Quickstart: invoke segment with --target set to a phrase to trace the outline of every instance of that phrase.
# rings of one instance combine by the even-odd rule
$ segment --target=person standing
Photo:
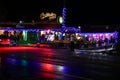
[[[75,45],[74,44],[75,38],[73,33],[70,38],[70,49],[73,53],[74,51]]]

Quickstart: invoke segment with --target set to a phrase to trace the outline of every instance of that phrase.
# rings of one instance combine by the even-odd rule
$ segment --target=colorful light
[[[27,41],[27,31],[23,30],[23,40],[26,41]]]
[[[64,68],[64,66],[57,66],[57,70],[63,72]]]
[[[12,58],[7,58],[7,61],[9,64],[16,65],[17,61],[16,59]]]
[[[89,41],[93,40],[92,39],[92,34],[89,34]]]
[[[45,34],[45,31],[41,31],[41,35]]]
[[[99,34],[95,34],[94,37],[94,38],[97,42],[99,39]]]
[[[23,66],[27,66],[28,64],[29,63],[25,60],[21,60],[21,65]]]
[[[51,30],[49,28],[47,31],[48,35],[49,34]]]
[[[106,33],[104,36],[109,40],[110,38],[110,34]]]
[[[62,28],[65,28],[66,26],[65,22],[66,24],[66,8],[64,6],[62,13],[63,21]]]
[[[53,13],[47,13],[49,12],[45,13],[42,12],[40,15],[40,19],[50,18],[48,19],[51,20],[56,18],[56,14],[52,12]]]
[[[48,41],[53,41],[54,39],[54,34],[49,34],[47,40]]]
[[[53,72],[54,70],[54,66],[51,64],[43,63],[42,65],[42,69],[45,71],[49,72]]]
[[[4,34],[4,30],[0,30],[0,35],[3,34]]]

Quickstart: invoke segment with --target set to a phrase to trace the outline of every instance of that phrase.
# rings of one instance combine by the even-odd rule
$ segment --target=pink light
[[[47,33],[50,33],[51,30],[49,29],[48,28]]]
[[[92,38],[92,34],[89,35],[89,39],[91,42]]]
[[[110,39],[110,34],[105,34],[106,38],[109,39]]]
[[[106,39],[105,38],[104,34],[100,34],[100,39],[102,40]]]
[[[97,42],[99,39],[99,34],[95,34],[94,37],[94,38]]]

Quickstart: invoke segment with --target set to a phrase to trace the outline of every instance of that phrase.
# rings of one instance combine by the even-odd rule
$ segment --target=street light
[[[64,20],[62,16],[59,16],[58,19],[58,23],[63,24]]]
[[[24,22],[20,20],[19,23],[23,23]]]

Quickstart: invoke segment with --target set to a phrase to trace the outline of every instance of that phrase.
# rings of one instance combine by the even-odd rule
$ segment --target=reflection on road
[[[76,68],[77,69],[71,69],[75,67],[70,67],[63,65],[58,65],[47,63],[43,63],[30,61],[23,59],[7,58],[6,58],[3,60],[4,64],[3,62],[4,66],[3,64],[5,70],[4,71],[6,72],[3,72],[11,77],[12,75],[12,77],[16,75],[18,77],[22,77],[27,76],[31,77],[29,76],[36,77],[44,78],[57,79],[63,79],[61,78],[65,79],[65,77],[70,77],[74,76],[72,77],[77,77],[76,74],[77,73],[78,73],[77,75],[83,74],[83,72],[81,72],[82,70]],[[48,60],[47,57],[46,59]],[[80,70],[80,72],[78,71]]]
[[[114,79],[114,80],[116,79],[111,77],[115,76],[114,77],[120,75],[115,72],[119,72],[119,65],[115,58],[106,54],[100,53],[84,53],[76,54],[73,56],[68,54],[66,50],[57,50],[41,48],[37,48],[25,47],[27,48],[21,47],[23,48],[15,47],[17,48],[13,47],[9,49],[5,48],[0,48],[0,72],[1,70],[0,76],[1,74],[2,76],[2,78],[13,78],[17,80],[26,78],[25,79],[29,80],[33,79],[34,80],[38,78],[40,79],[55,80],[92,80],[90,79],[99,80],[103,80],[103,79],[107,80]],[[1,76],[0,77],[1,79]]]
[[[64,80],[73,79],[71,78],[76,79],[86,80],[90,79],[90,80],[95,78],[95,79],[99,78],[102,79],[99,77],[105,78],[105,79],[111,76],[112,76],[113,73],[111,73],[112,68],[110,67],[104,66],[100,66],[92,64],[82,64],[80,63],[76,66],[72,65],[74,66],[68,66],[64,64],[61,63],[61,65],[59,64],[58,66],[56,63],[52,63],[52,65],[50,62],[55,59],[50,60],[52,59],[46,59],[48,58],[41,59],[38,61],[29,61],[26,59],[19,59],[8,57],[1,58],[0,56],[0,63],[2,64],[1,69],[3,77],[6,76],[12,78],[40,78],[51,79],[49,80],[54,79],[60,79]],[[44,63],[40,60],[48,61],[45,63]]]

